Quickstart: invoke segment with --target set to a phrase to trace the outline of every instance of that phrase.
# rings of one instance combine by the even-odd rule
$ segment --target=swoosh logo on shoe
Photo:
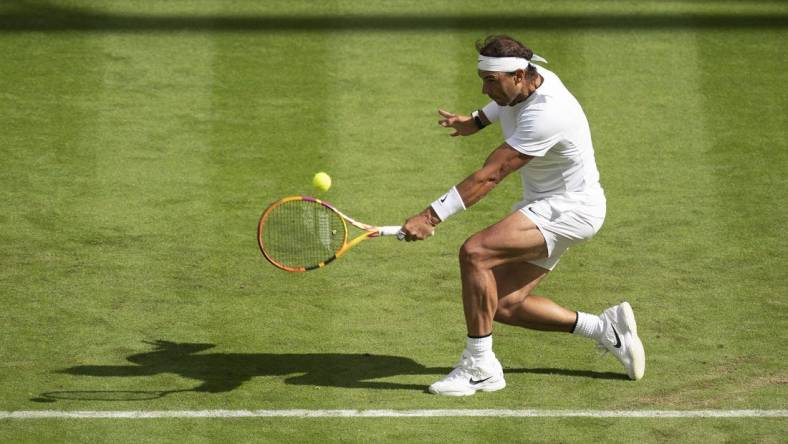
[[[471,385],[477,385],[482,383],[492,378],[492,376],[481,380],[475,380],[472,378],[471,377],[469,381]]]
[[[616,343],[614,346],[616,349],[621,348],[621,341],[615,327],[611,326],[612,329],[614,333],[616,341]]]

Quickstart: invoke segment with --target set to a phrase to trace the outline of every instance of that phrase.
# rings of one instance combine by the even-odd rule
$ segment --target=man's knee
[[[461,265],[465,266],[482,267],[484,263],[489,257],[488,251],[484,248],[478,236],[473,236],[465,241],[465,242],[460,249],[459,254],[459,258]]]

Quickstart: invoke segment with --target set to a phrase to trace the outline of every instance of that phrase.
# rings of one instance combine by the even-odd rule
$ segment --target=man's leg
[[[474,235],[465,242],[460,251],[460,261],[463,301],[468,335],[472,337],[481,337],[491,334],[493,319],[498,307],[498,286],[494,269],[509,263],[521,263],[525,261],[547,257],[547,248],[544,237],[535,224],[522,213],[518,211],[511,214],[499,222]]]
[[[496,224],[474,235],[466,241],[460,252],[460,261],[463,299],[468,335],[467,344],[459,363],[451,373],[428,388],[432,393],[453,396],[471,395],[478,391],[495,391],[505,387],[502,367],[492,351],[492,326],[493,318],[498,308],[498,287],[493,269],[500,265],[511,262],[519,262],[547,256],[547,249],[544,238],[536,226],[526,216],[519,212],[515,212]]]
[[[625,302],[607,309],[599,316],[587,313],[571,311],[546,298],[534,295],[533,291],[548,271],[531,263],[506,263],[493,269],[499,298],[495,320],[502,323],[536,330],[569,332],[592,339],[609,351],[624,365],[630,378],[636,380],[642,378],[645,370],[645,354],[643,346],[637,334],[637,327],[631,306]]]
[[[536,265],[526,262],[521,263],[509,263],[498,266],[493,271],[496,280],[498,296],[498,309],[495,315],[495,321],[510,325],[518,326],[530,329],[546,331],[572,332],[578,314],[561,306],[549,299],[532,294],[535,288],[549,271]]]
[[[639,379],[643,377],[645,366],[645,354],[643,346],[637,334],[637,328],[633,312],[629,304],[625,302],[609,308],[600,316],[568,310],[546,298],[534,295],[533,291],[548,271],[535,265],[527,263],[509,263],[496,267],[494,271],[499,299],[495,320],[502,323],[536,330],[569,332],[593,339],[613,354],[624,366],[630,379]]]
[[[572,312],[548,299],[531,293],[548,271],[527,261],[547,257],[547,247],[543,234],[530,219],[519,211],[511,214],[500,222],[474,235],[463,245],[460,254],[463,299],[468,335],[468,343],[458,366],[445,378],[430,386],[430,392],[447,395],[470,395],[477,390],[492,391],[505,387],[502,369],[492,350],[492,320],[538,330],[572,332],[576,328],[586,336],[599,340],[625,365],[630,378],[635,379],[642,377],[645,360],[642,345],[637,337],[631,307],[626,303],[610,308],[601,316]],[[616,331],[616,324],[624,333],[620,342]],[[484,381],[487,385],[475,386],[473,381]]]

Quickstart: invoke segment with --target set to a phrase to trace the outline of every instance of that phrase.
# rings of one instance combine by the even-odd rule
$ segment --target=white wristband
[[[452,187],[446,194],[432,203],[431,206],[442,222],[444,221],[449,217],[458,212],[465,210],[465,206],[461,196],[455,187]]]

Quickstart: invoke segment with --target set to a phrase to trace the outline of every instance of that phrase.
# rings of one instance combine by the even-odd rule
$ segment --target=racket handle
[[[399,235],[400,232],[402,227],[400,226],[381,226],[383,227],[378,227],[380,232],[381,237],[382,236],[394,236]]]

